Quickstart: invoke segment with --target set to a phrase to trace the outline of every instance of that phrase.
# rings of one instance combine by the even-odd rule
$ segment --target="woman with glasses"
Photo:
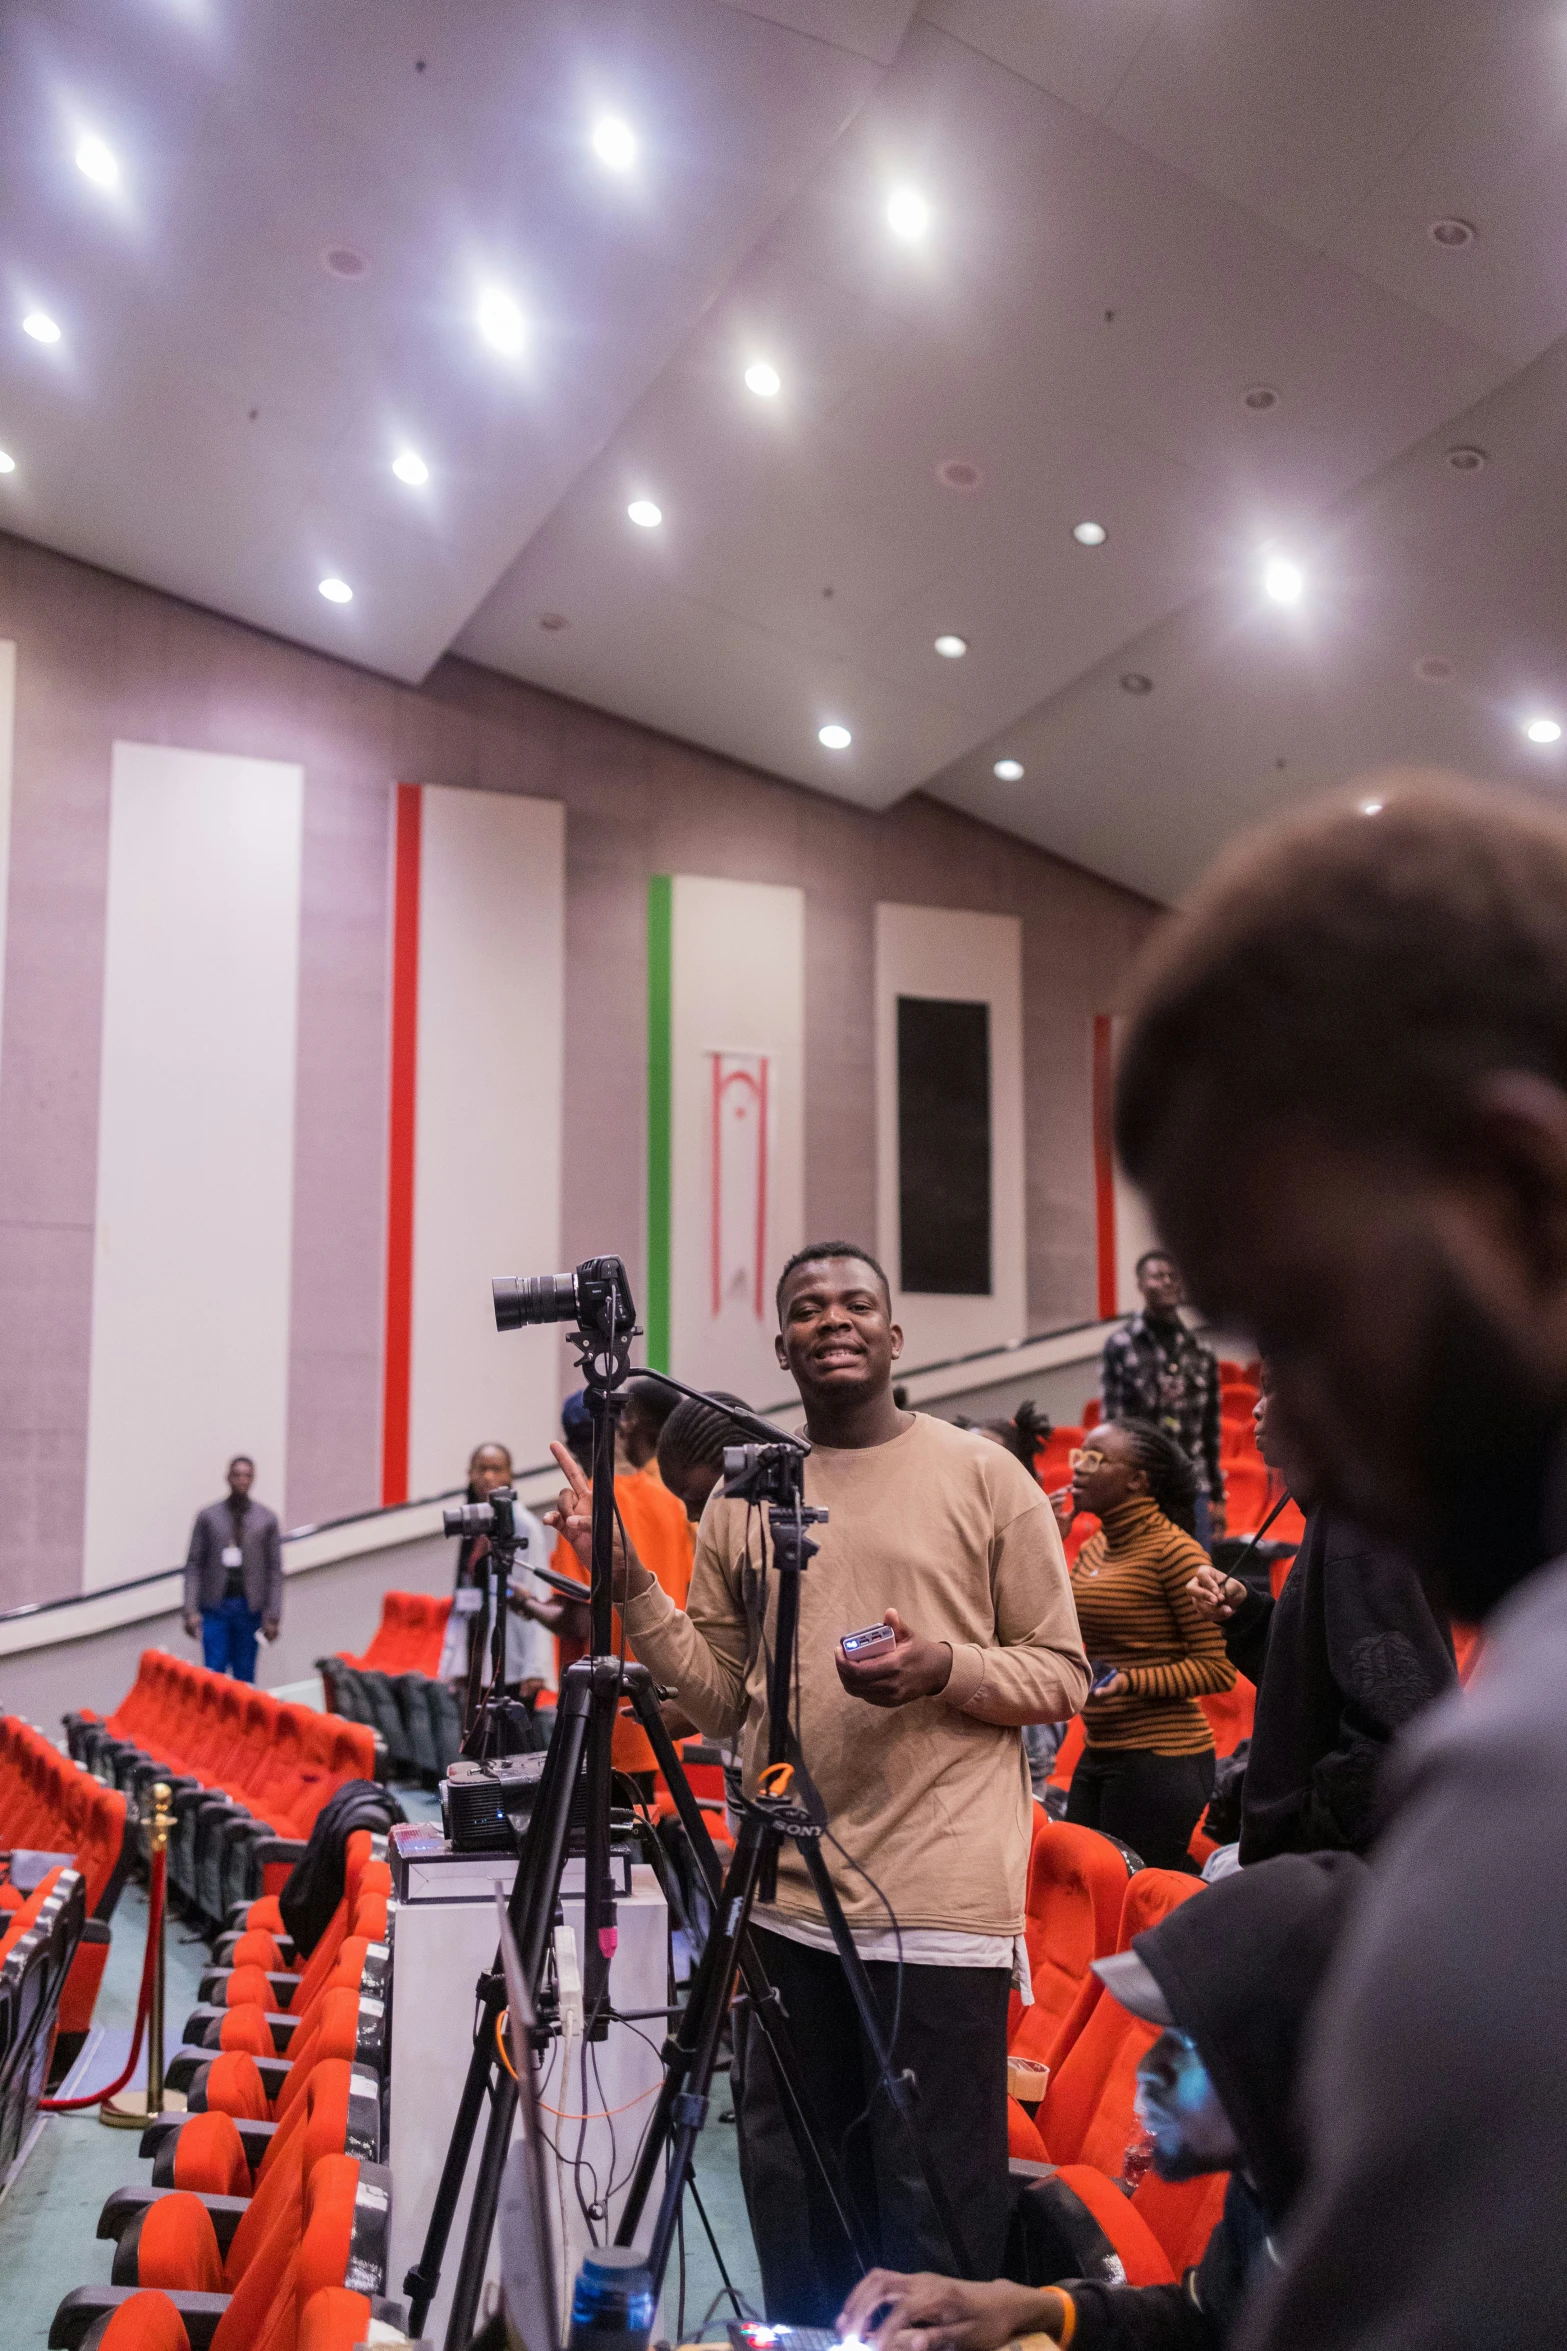
[[[1093,1428],[1090,1442],[1071,1455],[1073,1504],[1101,1521],[1074,1563],[1072,1582],[1082,1636],[1094,1677],[1083,1713],[1085,1744],[1070,1787],[1066,1818],[1119,1838],[1149,1865],[1195,1872],[1188,1843],[1213,1791],[1215,1743],[1199,1698],[1231,1688],[1236,1677],[1220,1632],[1185,1587],[1208,1559],[1194,1535],[1197,1476],[1181,1446],[1150,1422],[1120,1418]]]

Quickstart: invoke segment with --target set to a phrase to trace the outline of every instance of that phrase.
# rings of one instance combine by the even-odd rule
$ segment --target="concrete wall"
[[[645,915],[647,874],[670,871],[799,885],[806,891],[806,1224],[813,1233],[875,1231],[873,911],[877,899],[1016,914],[1023,924],[1029,1324],[1035,1330],[1092,1314],[1095,1295],[1088,1016],[1116,1006],[1130,957],[1158,914],[1144,901],[917,795],[873,816],[454,660],[441,663],[418,691],[390,683],[0,536],[0,636],[18,642],[13,826],[0,1082],[0,1607],[80,1588],[111,747],[118,739],[301,763],[305,787],[287,1494],[259,1490],[291,1524],[365,1507],[377,1497],[381,1362],[391,794],[398,779],[558,798],[567,809],[565,1260],[615,1248],[640,1280],[644,1229]],[[484,1149],[483,1103],[475,1104],[474,1150]]]

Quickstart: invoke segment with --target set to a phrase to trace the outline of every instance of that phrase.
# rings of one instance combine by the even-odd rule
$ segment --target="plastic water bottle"
[[[591,2250],[585,2255],[573,2289],[569,2336],[570,2351],[645,2351],[653,2328],[656,2297],[644,2257],[631,2247],[612,2246]]]

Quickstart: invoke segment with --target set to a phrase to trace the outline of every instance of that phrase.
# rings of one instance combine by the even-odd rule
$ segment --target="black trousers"
[[[953,2271],[952,2258],[928,2196],[909,2134],[878,2081],[839,1958],[755,1928],[756,1954],[781,1997],[810,2103],[844,2172],[875,2262],[902,2270]],[[893,2061],[917,2076],[919,2116],[933,2162],[965,2237],[977,2278],[998,2274],[1008,2222],[1006,2039],[1010,1969],[905,1965]],[[742,2177],[770,2322],[831,2327],[858,2275],[824,2190],[796,2149],[761,2030],[744,1999],[735,2009],[735,2103]],[[885,2031],[891,2031],[899,1970],[894,1961],[866,1963]]]
[[[1212,1796],[1216,1759],[1212,1749],[1193,1756],[1166,1756],[1149,1749],[1085,1747],[1073,1772],[1065,1819],[1113,1835],[1132,1848],[1147,1866],[1197,1873],[1188,1849],[1190,1837]]]

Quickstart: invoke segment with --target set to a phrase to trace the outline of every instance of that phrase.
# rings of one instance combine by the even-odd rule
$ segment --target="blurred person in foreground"
[[[1241,1784],[1238,1861],[1244,1867],[1278,1853],[1342,1849],[1364,1854],[1376,1832],[1381,1773],[1392,1739],[1426,1704],[1457,1686],[1452,1640],[1406,1554],[1367,1538],[1347,1520],[1312,1502],[1309,1470],[1295,1458],[1265,1364],[1253,1419],[1258,1450],[1307,1515],[1304,1533],[1284,1588],[1276,1601],[1205,1564],[1188,1586],[1195,1604],[1222,1632],[1229,1658],[1257,1687],[1254,1724]]]
[[[856,1244],[832,1240],[801,1252],[784,1266],[777,1288],[777,1360],[798,1385],[812,1450],[805,1463],[804,1500],[830,1511],[799,1593],[793,1793],[831,1826],[821,1848],[900,2066],[917,2075],[924,2134],[974,2258],[995,2269],[1007,2228],[1006,2022],[1022,1935],[1032,1810],[1018,1727],[1073,1712],[1087,1684],[1059,1532],[1040,1488],[1005,1451],[947,1423],[894,1405],[891,1370],[902,1344],[884,1271]],[[797,1850],[782,1848],[775,1901],[754,1910],[753,1946],[789,2017],[808,2100],[836,2148],[868,2238],[883,2257],[912,2267],[946,2248],[906,2130],[883,2093],[836,1949]],[[778,1602],[764,1513],[715,1493],[703,1512],[688,1608],[661,1591],[632,1550],[616,1573],[632,1647],[709,1736],[743,1736],[745,1789],[754,1795],[769,1743],[766,1668]],[[830,2324],[857,2272],[814,2174],[806,2177],[755,2020],[735,2037],[742,2177],[770,2316],[797,2324]],[[586,1550],[591,1490],[564,1447],[555,1456],[570,1479],[555,1522]],[[894,1630],[890,1648],[863,1661],[844,1656],[841,1637],[881,1620]]]
[[[255,1680],[258,1634],[273,1641],[280,1628],[283,1583],[279,1523],[274,1511],[253,1498],[254,1462],[241,1454],[228,1463],[226,1497],[200,1510],[194,1523],[184,1569],[183,1622],[188,1638],[201,1638],[205,1668],[251,1683]]]
[[[1567,2320],[1567,2232],[1562,2225],[1562,2105],[1567,2082],[1567,1876],[1559,1865],[1567,1789],[1567,822],[1505,792],[1393,779],[1368,803],[1334,805],[1264,834],[1227,856],[1147,957],[1117,1081],[1117,1144],[1208,1313],[1258,1342],[1311,1497],[1411,1551],[1439,1606],[1486,1627],[1487,1660],[1474,1686],[1424,1712],[1394,1747],[1369,1889],[1326,1990],[1307,2068],[1309,2183],[1282,2239],[1284,2266],[1242,2331],[1248,2351],[1557,2351]]]
[[[1176,2283],[1141,2287],[1081,2281],[1043,2288],[875,2270],[860,2283],[839,2316],[838,2327],[883,2351],[993,2351],[1031,2336],[1078,2351],[1224,2351],[1253,2285],[1273,2264],[1270,2240],[1299,2191],[1304,2156],[1293,2104],[1300,2049],[1314,2001],[1365,1878],[1364,1864],[1349,1856],[1279,1857],[1176,1909],[1122,1953],[1094,1965],[1111,1997],[1160,2033],[1137,2064],[1137,2112],[1152,2140],[1153,2168],[1169,2182],[1229,2171],[1222,2212],[1200,2261]],[[1071,2194],[1069,2169],[1059,2186]]]

